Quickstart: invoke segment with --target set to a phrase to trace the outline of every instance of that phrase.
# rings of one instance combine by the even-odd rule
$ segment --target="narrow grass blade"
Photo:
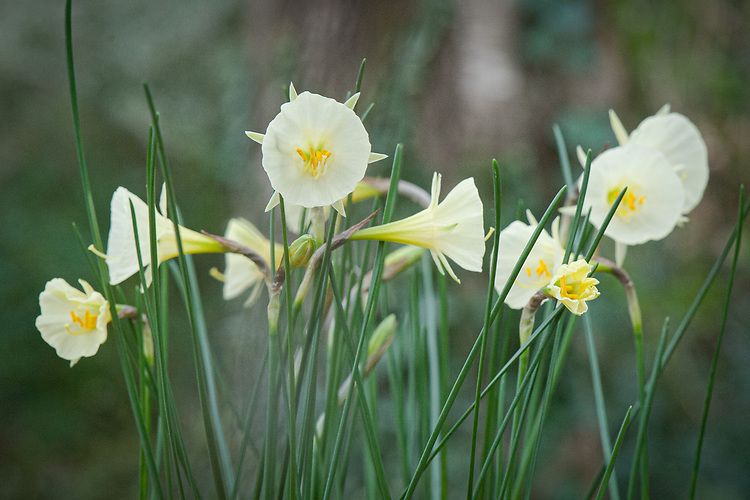
[[[463,383],[478,352],[481,339],[481,331],[480,331],[446,399],[438,419],[438,423],[432,431],[429,438],[422,451],[419,462],[402,497],[407,498],[411,497],[432,453],[432,449],[441,431],[443,425]],[[559,191],[543,215],[509,277],[507,284],[501,292],[492,309],[490,321],[494,321],[502,310],[503,303],[533,246],[564,195],[567,187],[563,187]]]
[[[703,410],[691,476],[689,495],[690,499],[695,498],[698,477],[700,466],[701,456],[713,392],[720,353],[723,340],[725,334],[738,260],[741,245],[744,216],[742,209],[744,202],[744,186],[740,186],[737,232],[733,257],[727,287],[726,297],[724,302],[720,327],[715,349],[712,357]]]
[[[359,372],[359,365],[365,341],[368,326],[373,316],[380,288],[385,256],[385,242],[379,242],[376,254],[371,283],[357,345],[351,372],[354,382]],[[398,145],[395,152],[392,167],[390,185],[386,199],[382,222],[384,224],[390,222],[394,211],[403,153],[403,147]],[[331,493],[335,471],[337,447],[340,449],[341,425],[334,446],[334,459],[331,463],[326,481],[323,498],[328,498]],[[378,482],[380,493],[384,498],[390,498],[390,494],[382,465],[376,462],[376,473],[379,477]],[[351,400],[351,390],[354,390],[355,384],[353,384],[344,404],[342,422],[347,421]]]
[[[491,315],[498,258],[501,215],[501,182],[499,166],[496,160],[492,161],[492,169],[495,221],[495,228],[490,259],[490,270],[487,291],[487,297],[485,307],[484,324],[480,334],[481,342],[477,373],[477,378],[475,390],[475,409],[472,428],[469,469],[467,483],[467,498],[471,498],[473,494],[473,488],[476,453],[477,435],[479,424],[479,407],[485,361],[485,354],[491,326],[490,315]]]
[[[616,460],[625,435],[630,424],[632,407],[631,405],[627,411],[622,423],[609,459],[600,484],[597,496],[597,500],[602,500],[607,491],[607,487],[611,474],[613,473]]]
[[[561,129],[558,124],[553,124],[553,132],[559,158],[564,181],[570,191],[572,190],[574,184],[568,152]]]
[[[611,459],[611,451],[612,447],[609,434],[608,425],[608,420],[602,385],[597,352],[590,318],[587,314],[584,318],[584,330],[590,368],[591,372],[596,412],[599,429],[600,438],[604,455],[605,463],[609,463]],[[616,473],[613,470],[609,489],[611,500],[619,500],[619,491],[617,485]]]
[[[218,404],[213,365],[208,339],[208,334],[197,285],[194,266],[184,253],[179,225],[180,217],[177,207],[176,198],[157,111],[148,85],[143,85],[156,136],[157,151],[167,191],[168,212],[172,217],[178,252],[178,263],[184,286],[182,291],[193,338],[194,356],[199,393],[209,454],[217,496],[222,499],[226,498],[229,485],[233,482],[231,475],[233,471],[222,425]]]

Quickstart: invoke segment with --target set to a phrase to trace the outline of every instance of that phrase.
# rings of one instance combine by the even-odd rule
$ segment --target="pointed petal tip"
[[[360,96],[360,95],[359,91],[347,99],[344,103],[344,105],[353,110],[357,103]]]
[[[346,216],[343,200],[339,200],[333,204],[332,207],[335,210],[343,217],[347,217]]]
[[[610,109],[609,114],[610,125],[615,136],[621,146],[628,142],[629,135],[618,116],[614,110]]]
[[[368,164],[374,163],[382,160],[388,158],[388,155],[374,152],[371,152],[368,159]]]
[[[259,144],[263,144],[264,136],[265,135],[257,132],[249,131],[245,131],[246,136],[255,142]]]
[[[280,194],[276,191],[275,190],[268,202],[264,210],[264,212],[268,212],[270,211],[278,205],[280,201],[279,195]]]

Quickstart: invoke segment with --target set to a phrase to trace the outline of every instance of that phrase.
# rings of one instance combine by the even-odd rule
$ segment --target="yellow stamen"
[[[538,277],[544,275],[547,277],[551,277],[551,274],[544,260],[540,258],[539,263],[539,265],[535,271]]]
[[[296,151],[304,163],[304,171],[316,179],[325,173],[328,158],[331,156],[331,152],[325,149],[318,149],[311,147],[307,153],[301,148],[297,147]]]
[[[71,321],[76,324],[86,331],[90,331],[96,328],[97,321],[98,315],[90,313],[87,309],[82,319],[75,311],[70,311]]]
[[[646,200],[645,195],[636,195],[630,188],[625,194],[617,210],[617,216],[626,217],[636,212],[640,206],[644,204]],[[607,200],[610,205],[613,204],[623,187],[617,187],[610,190],[607,194]]]
[[[530,277],[532,272],[530,267],[528,266],[526,266],[525,269],[527,276]]]

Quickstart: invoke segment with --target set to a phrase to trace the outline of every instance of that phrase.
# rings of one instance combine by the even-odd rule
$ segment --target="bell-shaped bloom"
[[[332,206],[343,214],[343,198],[353,191],[356,185],[364,176],[368,163],[382,159],[386,156],[372,152],[369,136],[361,120],[353,110],[359,96],[357,93],[344,103],[314,93],[304,92],[298,95],[291,84],[289,96],[290,101],[282,105],[279,113],[269,124],[265,134],[245,132],[251,139],[262,144],[262,164],[275,191],[266,210],[276,205],[280,193],[288,204],[309,208],[325,206]]]
[[[442,202],[438,202],[441,185],[441,174],[435,173],[433,177],[430,206],[423,211],[401,220],[357,231],[350,239],[359,240],[381,240],[421,247],[429,250],[440,273],[447,272],[455,281],[460,282],[448,262],[448,257],[466,271],[481,272],[485,246],[483,219],[483,206],[473,179],[469,178],[462,181],[449,193]]]
[[[659,240],[671,233],[680,219],[684,205],[684,190],[681,182],[672,165],[663,154],[652,148],[632,143],[623,146],[612,148],[599,155],[593,160],[584,205],[584,211],[591,209],[590,221],[597,229],[601,226],[613,203],[623,188],[628,188],[613,218],[607,227],[605,234],[620,244],[629,245],[637,245],[652,240]]]
[[[610,121],[620,144],[634,144],[649,147],[661,152],[672,166],[683,185],[685,195],[682,210],[683,215],[689,213],[702,199],[709,177],[708,154],[705,142],[699,130],[688,118],[681,114],[672,112],[667,105],[654,115],[644,119],[629,136],[614,111],[610,111]]]
[[[250,288],[252,292],[244,305],[249,306],[257,299],[265,281],[265,276],[256,263],[246,256],[235,253],[225,253],[226,265],[223,277],[224,284],[223,289],[223,296],[225,300],[230,300],[239,296]],[[243,218],[234,218],[229,221],[225,234],[226,238],[248,247],[269,263],[269,267],[277,268],[282,262],[284,249],[283,245],[275,244],[275,265],[270,265],[270,255],[271,243],[253,224]]]
[[[105,258],[109,269],[110,282],[113,286],[120,283],[139,272],[139,265],[131,207],[132,202],[138,236],[138,244],[148,286],[151,280],[151,261],[148,206],[143,200],[123,187],[118,187],[114,193],[111,202],[111,221]],[[179,255],[173,222],[157,210],[155,214],[155,224],[158,258],[159,264]],[[225,251],[224,247],[213,238],[181,226],[179,228],[184,254],[211,253],[221,253]]]
[[[83,290],[76,289],[59,277],[48,281],[39,298],[41,313],[36,320],[36,326],[45,342],[54,348],[58,356],[69,361],[72,367],[81,357],[90,357],[96,354],[100,345],[107,340],[107,326],[111,319],[109,305],[105,298],[84,280],[78,280]]]
[[[552,222],[552,236],[546,230],[542,230],[524,263],[505,300],[506,305],[513,309],[522,309],[536,293],[549,284],[550,280],[563,262],[565,251],[559,239],[559,218]],[[527,212],[528,224],[518,220],[513,222],[499,234],[499,254],[495,282],[495,287],[499,294],[505,287],[516,264],[538,224],[536,220],[531,213]]]
[[[600,294],[596,286],[600,282],[596,279],[589,277],[592,269],[589,263],[584,259],[580,259],[573,262],[559,266],[549,285],[544,290],[545,294],[556,299],[575,315],[583,315],[588,309],[587,302],[596,299]]]

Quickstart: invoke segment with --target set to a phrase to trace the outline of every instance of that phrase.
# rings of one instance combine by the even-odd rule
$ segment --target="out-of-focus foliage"
[[[293,79],[297,87],[341,96],[351,86],[361,57],[369,58],[361,103],[376,102],[368,122],[374,150],[390,152],[398,141],[406,144],[405,178],[427,187],[432,171],[444,172],[446,187],[471,174],[477,177],[481,195],[489,200],[489,159],[496,155],[503,165],[505,218],[508,223],[520,203],[539,211],[561,182],[550,126],[559,122],[571,149],[578,143],[597,151],[614,142],[605,111],[614,106],[629,129],[666,102],[692,118],[707,139],[712,175],[705,200],[691,215],[691,223],[665,240],[632,250],[627,260],[642,299],[647,349],[652,353],[663,314],[680,317],[725,238],[735,209],[737,183],[748,180],[750,108],[750,4],[729,1],[613,2],[526,0],[515,2],[424,0],[375,2],[315,1],[116,2],[84,0],[74,4],[74,34],[83,130],[97,206],[104,219],[112,191],[120,184],[143,195],[148,117],[141,84],[148,80],[157,98],[182,210],[190,226],[221,232],[229,216],[245,216],[266,227],[261,209],[270,191],[259,164],[259,151],[241,132],[267,124],[282,102],[284,85]],[[58,275],[71,281],[91,274],[70,222],[86,225],[75,158],[64,58],[62,3],[0,2],[0,228],[0,295],[3,327],[0,336],[0,496],[73,498],[132,497],[136,489],[137,441],[112,341],[70,370],[39,337],[33,323],[38,311],[37,297],[47,279]],[[663,378],[650,436],[654,497],[685,493],[721,300],[722,281],[711,294]],[[747,258],[742,262],[709,425],[699,497],[740,499],[750,486],[744,466],[750,458],[745,416],[750,412],[750,353],[741,312],[750,310]],[[587,365],[570,361],[542,446],[544,468],[537,473],[539,497],[579,497],[601,462]],[[207,277],[208,267],[222,263],[219,257],[206,257],[199,266],[226,397],[240,407],[247,399],[247,370],[254,370],[252,323],[237,304],[222,304],[219,285]],[[631,341],[623,298],[616,282],[604,278],[600,302],[592,308],[609,407],[623,409],[636,393]],[[451,306],[451,342],[460,361],[481,321],[481,278],[469,278]],[[188,337],[176,338],[171,356],[187,433],[200,435]],[[576,336],[571,359],[585,359],[585,344]],[[457,470],[465,470],[461,456],[451,456]],[[601,318],[596,309],[621,312]],[[388,166],[374,166],[373,174],[384,174]],[[621,415],[611,410],[613,427]],[[564,482],[570,490],[552,490]],[[200,443],[190,453],[201,456]]]

